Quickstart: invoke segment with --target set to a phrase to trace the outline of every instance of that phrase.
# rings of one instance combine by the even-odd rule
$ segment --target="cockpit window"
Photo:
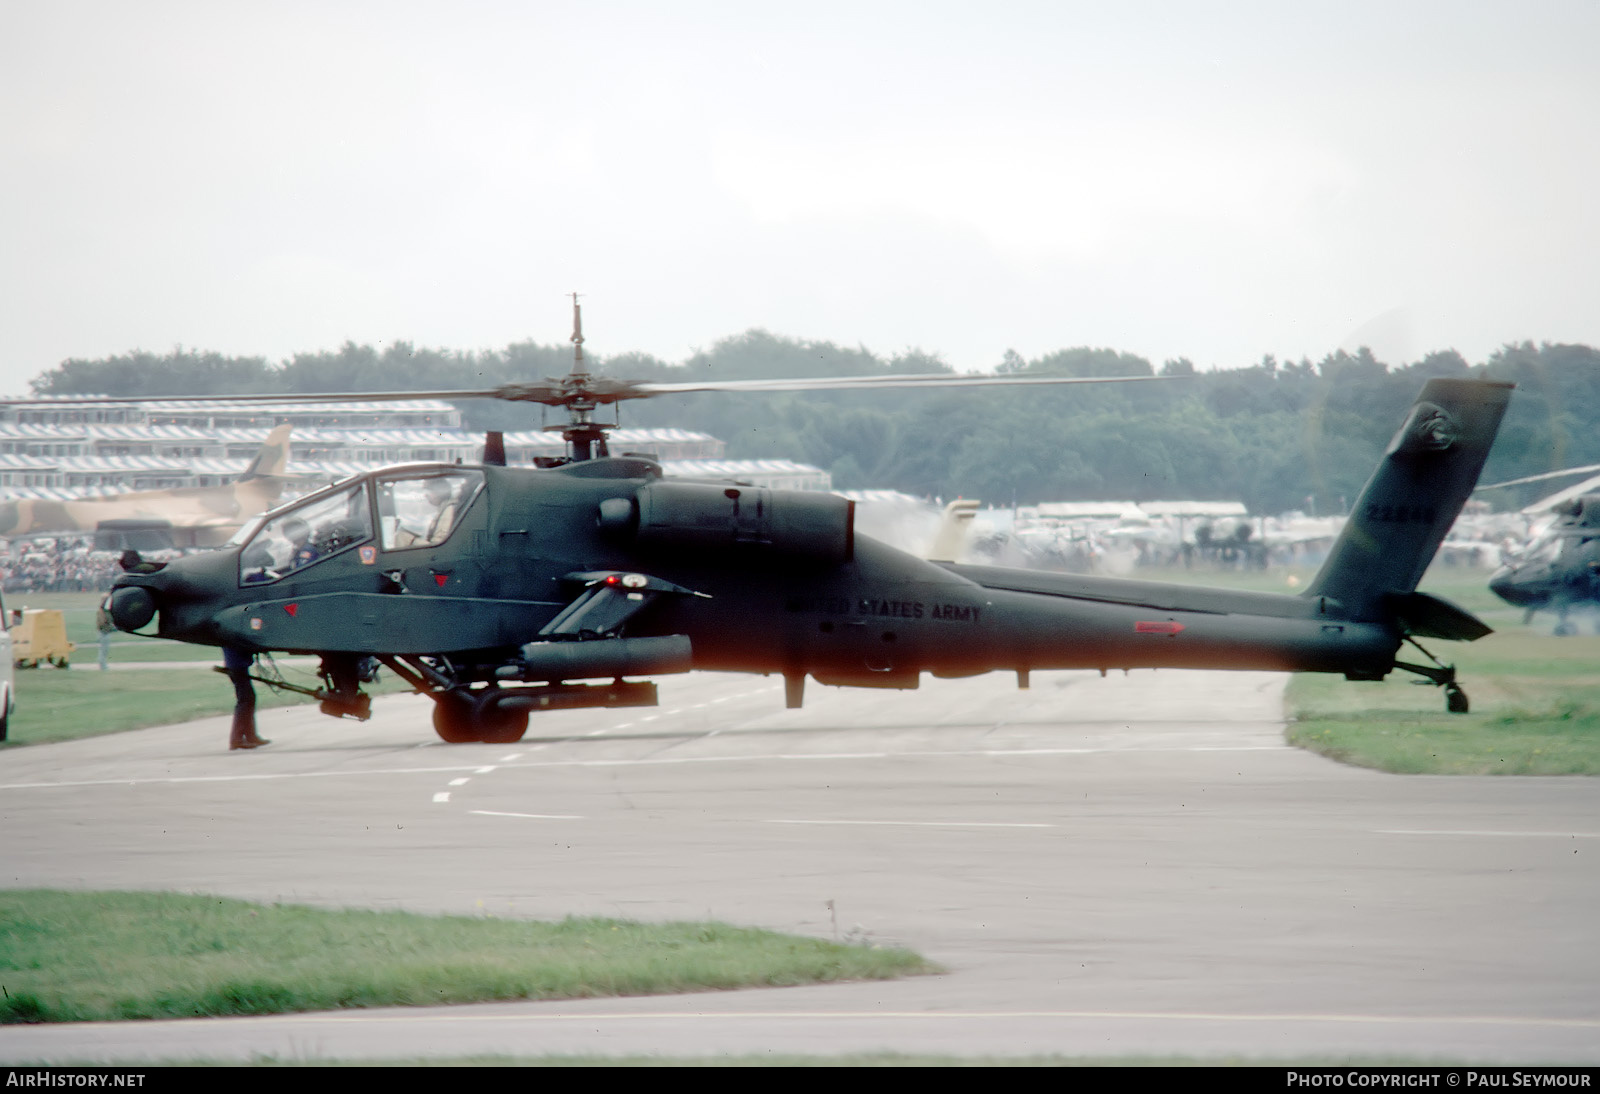
[[[266,514],[259,514],[241,525],[227,541],[226,546],[238,546],[250,539],[266,520]]]
[[[444,541],[456,527],[484,482],[481,471],[452,470],[411,475],[380,480],[377,485],[381,548],[387,550],[432,546]]]
[[[241,583],[248,584],[274,581],[371,537],[371,521],[365,488],[358,484],[347,488],[317,495],[302,504],[280,512],[262,526],[245,544],[240,555]]]

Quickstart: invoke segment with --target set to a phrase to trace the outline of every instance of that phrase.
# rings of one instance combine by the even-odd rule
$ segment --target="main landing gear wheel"
[[[473,696],[449,693],[435,698],[433,724],[439,737],[449,743],[465,743],[478,742],[502,744],[514,743],[523,737],[529,724],[529,715],[527,711],[503,710],[491,702],[485,702]]]
[[[522,739],[529,725],[529,713],[525,711],[504,711],[491,708],[480,715],[478,740],[488,743],[503,744],[514,743]]]
[[[1469,703],[1467,695],[1458,685],[1452,682],[1445,685],[1444,690],[1446,700],[1447,712],[1455,714],[1464,714],[1469,712]]]

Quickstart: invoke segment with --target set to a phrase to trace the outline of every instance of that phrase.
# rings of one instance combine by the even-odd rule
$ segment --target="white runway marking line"
[[[436,792],[432,798],[432,802],[437,803],[448,803],[450,800],[450,792]]]
[[[556,820],[580,820],[585,818],[580,815],[551,815],[481,810],[470,810],[469,813],[475,815],[531,819]]]
[[[1035,829],[1054,828],[1058,825],[1046,823],[934,821],[815,819],[768,819],[766,823],[797,825],[862,826],[895,826],[957,828],[1016,828]]]
[[[449,781],[448,785],[454,787],[460,786],[464,785],[470,781],[470,777],[460,777]]]
[[[1600,839],[1600,833],[1581,832],[1533,831],[1496,830],[1431,830],[1423,829],[1415,830],[1394,829],[1390,830],[1377,830],[1378,834],[1422,836],[1552,838],[1563,839]]]
[[[477,774],[487,774],[492,773],[497,769],[493,766],[484,766],[476,769],[474,773]]]
[[[1046,1019],[1073,1021],[1134,1020],[1193,1023],[1315,1023],[1399,1026],[1434,1024],[1449,1026],[1505,1026],[1519,1028],[1600,1029],[1600,1019],[1478,1015],[1407,1015],[1328,1013],[1285,1014],[1111,1011],[721,1011],[700,1008],[690,1012],[547,1013],[487,1014],[449,1013],[369,1015],[341,1013],[314,1016],[295,1014],[242,1017],[234,1021],[285,1024],[292,1022],[332,1023],[463,1022],[587,1023],[618,1022],[726,1022],[734,1020],[792,1022],[798,1020],[895,1021],[1001,1020]],[[209,1019],[190,1019],[197,1024]]]
[[[303,778],[322,778],[352,775],[430,774],[456,772],[468,769],[459,765],[382,769],[368,769],[326,770],[285,773],[188,776],[169,776],[158,779],[127,778],[0,784],[0,790],[72,788],[95,786],[134,786],[148,784],[199,784],[255,781],[259,782]],[[525,765],[534,767],[549,766],[545,764]]]
[[[914,750],[891,753],[886,752],[749,755],[598,760],[559,760],[535,761],[513,765],[520,770],[571,767],[654,766],[674,764],[788,762],[821,760],[902,758],[1035,757],[1136,753],[1149,755],[1203,751],[1185,747],[1128,749],[1087,747],[1050,749]],[[0,790],[55,789],[95,786],[171,785],[363,776],[387,776],[474,770],[463,766],[379,769],[342,769],[290,773],[126,778],[0,784]],[[1299,751],[1277,746],[1238,746],[1203,749],[1214,752]]]

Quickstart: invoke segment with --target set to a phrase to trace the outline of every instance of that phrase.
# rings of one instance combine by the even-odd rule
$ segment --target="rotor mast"
[[[574,345],[574,357],[573,376],[586,375],[587,371],[584,361],[582,348],[584,340],[581,325],[581,309],[578,293],[574,291],[571,295],[573,302],[573,332],[570,338]]]
[[[559,431],[571,447],[573,461],[581,461],[609,455],[606,434],[614,425],[594,420],[593,414],[599,403],[590,387],[591,375],[587,369],[583,353],[584,338],[581,323],[581,307],[578,293],[573,291],[573,332],[570,339],[574,346],[574,362],[572,370],[563,382],[570,419],[565,424],[546,428]]]

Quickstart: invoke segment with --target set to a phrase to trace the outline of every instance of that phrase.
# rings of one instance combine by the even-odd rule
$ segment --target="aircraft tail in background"
[[[286,473],[289,456],[289,439],[292,425],[286,423],[275,427],[269,434],[255,457],[237,480],[242,482],[261,477],[281,477]]]

